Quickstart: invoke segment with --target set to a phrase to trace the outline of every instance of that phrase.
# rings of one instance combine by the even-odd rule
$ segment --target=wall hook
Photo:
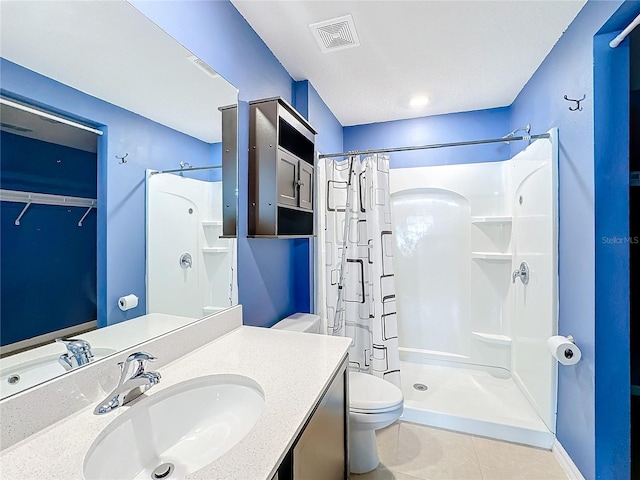
[[[576,102],[576,104],[573,108],[569,107],[570,112],[571,111],[582,111],[582,107],[580,104],[586,97],[586,95],[583,95],[581,99],[572,99],[567,97],[567,95],[564,95],[564,99],[571,102]]]
[[[120,156],[116,155],[115,156],[116,159],[121,160],[117,163],[122,164],[127,163],[127,161],[126,159],[128,155],[126,152],[124,156]]]

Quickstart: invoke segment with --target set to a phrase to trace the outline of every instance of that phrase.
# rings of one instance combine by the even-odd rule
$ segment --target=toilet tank
[[[271,328],[310,333],[320,333],[320,318],[318,315],[307,313],[295,313],[291,315],[273,325]]]

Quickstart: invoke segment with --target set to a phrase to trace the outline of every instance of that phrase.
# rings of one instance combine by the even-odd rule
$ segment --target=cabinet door
[[[279,205],[284,205],[298,207],[298,202],[297,192],[298,188],[298,168],[299,160],[292,155],[278,148],[277,153],[278,157],[277,166],[277,196]]]
[[[313,193],[314,171],[314,167],[304,161],[300,161],[299,166],[299,207],[309,210],[313,210]]]
[[[324,396],[315,412],[299,438],[293,450],[293,480],[343,480],[348,478],[348,408],[346,363],[344,363],[329,389]]]

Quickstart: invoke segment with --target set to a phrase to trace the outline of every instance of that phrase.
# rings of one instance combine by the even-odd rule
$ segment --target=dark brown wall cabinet
[[[316,131],[294,108],[280,98],[275,98],[250,102],[249,161],[249,192],[248,237],[279,237],[314,236],[314,172],[315,152],[314,143]]]

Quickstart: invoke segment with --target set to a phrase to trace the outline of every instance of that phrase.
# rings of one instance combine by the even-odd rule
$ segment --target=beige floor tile
[[[470,436],[424,426],[401,422],[398,431],[397,451],[394,458],[386,458],[383,462],[387,469],[423,479],[434,480],[481,480],[482,476],[475,450],[472,437]]]
[[[415,477],[397,472],[390,471],[385,465],[381,464],[376,470],[363,474],[351,474],[350,477],[353,480],[422,480]]]
[[[478,437],[473,437],[473,439],[484,480],[566,480],[567,476],[551,452],[546,450],[505,442]]]
[[[382,464],[385,464],[394,462],[396,458],[398,441],[400,422],[396,422],[385,428],[376,431],[376,441],[380,460]]]

